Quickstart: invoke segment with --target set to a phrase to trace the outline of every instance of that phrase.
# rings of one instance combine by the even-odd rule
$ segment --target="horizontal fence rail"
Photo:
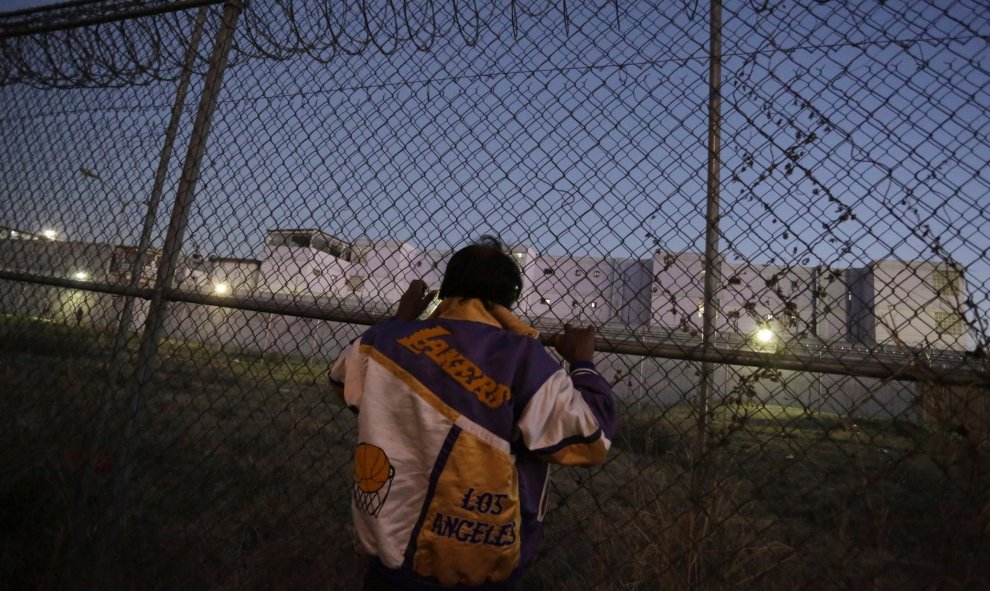
[[[630,331],[624,327],[610,327],[606,325],[598,329],[595,349],[602,352],[749,366],[865,377],[890,378],[948,385],[990,386],[990,375],[986,360],[963,352],[903,350],[899,348],[872,348],[849,346],[840,354],[833,350],[824,358],[829,348],[822,342],[793,343],[785,349],[771,352],[740,350],[747,341],[729,337],[722,339],[726,344],[705,349],[700,339],[675,333],[652,331]],[[234,297],[173,289],[164,291],[164,300],[302,318],[371,326],[391,318],[394,310],[384,307],[374,308],[362,303],[335,302],[314,300],[307,302],[273,293],[268,297]],[[42,284],[101,293],[151,299],[153,292],[150,288],[135,288],[23,273],[0,271],[0,279]],[[550,347],[563,326],[555,322],[534,322],[533,327],[542,329],[541,342]]]

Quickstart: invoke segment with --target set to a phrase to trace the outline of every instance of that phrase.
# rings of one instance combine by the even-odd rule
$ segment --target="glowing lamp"
[[[90,279],[90,273],[80,270],[72,273],[71,277],[76,280],[81,281],[86,281]]]
[[[231,292],[231,287],[229,283],[225,282],[218,282],[214,284],[214,293],[218,295],[227,295]]]
[[[766,327],[756,330],[755,337],[758,342],[762,344],[770,344],[774,339],[774,335],[773,331]]]
[[[53,229],[43,229],[41,233],[43,237],[47,239],[52,241],[56,240],[58,236],[58,232]]]

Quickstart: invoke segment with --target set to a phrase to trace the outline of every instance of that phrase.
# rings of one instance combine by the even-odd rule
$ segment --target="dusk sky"
[[[315,227],[350,241],[360,237],[404,239],[424,248],[451,249],[487,231],[543,252],[647,259],[656,249],[702,251],[704,239],[708,21],[705,5],[632,4],[604,5],[577,3],[568,13],[519,18],[517,36],[503,12],[484,13],[473,47],[455,28],[450,13],[437,15],[439,35],[428,53],[405,41],[390,56],[371,45],[358,56],[302,54],[277,60],[236,56],[227,74],[187,235],[185,250],[225,256],[258,257],[267,229]],[[880,258],[956,260],[964,265],[974,301],[990,310],[988,122],[988,15],[979,3],[864,2],[863,8],[810,2],[781,4],[731,3],[724,15],[721,250],[732,260],[791,265],[861,266]],[[120,197],[141,199],[150,191],[175,85],[168,80],[127,88],[59,90],[7,86],[0,89],[4,146],[0,172],[0,192],[19,197],[0,203],[0,224],[32,230],[49,224],[75,240],[111,240],[118,231],[135,243],[141,214],[134,203],[120,217]],[[171,203],[199,88],[188,103],[164,201]],[[98,170],[105,184],[79,174],[80,166]],[[162,207],[158,224],[163,235],[169,208]]]

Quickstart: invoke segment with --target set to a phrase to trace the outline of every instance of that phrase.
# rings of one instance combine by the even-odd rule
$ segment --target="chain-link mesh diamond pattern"
[[[411,279],[438,286],[451,252],[487,233],[501,238],[521,266],[526,284],[514,311],[549,338],[566,322],[598,326],[598,368],[613,385],[621,409],[620,428],[604,466],[553,470],[545,541],[522,583],[525,589],[975,589],[990,586],[988,487],[990,299],[990,115],[990,15],[982,2],[686,2],[406,3],[115,1],[0,14],[0,339],[2,584],[11,588],[359,588],[364,567],[350,519],[355,420],[326,387],[328,363],[368,325],[388,317]],[[707,205],[717,196],[717,242],[705,242]],[[720,35],[713,54],[711,16]]]

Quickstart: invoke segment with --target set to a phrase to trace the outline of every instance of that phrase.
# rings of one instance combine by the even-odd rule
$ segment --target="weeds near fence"
[[[893,422],[856,420],[751,402],[714,407],[711,424],[714,451],[705,460],[712,478],[702,498],[692,498],[686,476],[692,465],[688,446],[695,423],[689,409],[626,406],[610,460],[595,471],[555,469],[543,553],[526,577],[529,589],[638,589],[687,589],[689,567],[696,560],[703,589],[791,589],[797,579],[812,589],[887,588],[919,589],[950,582],[958,588],[980,588],[990,584],[988,457],[956,434]],[[127,588],[355,588],[364,568],[351,532],[347,481],[354,424],[351,414],[326,397],[323,366],[288,357],[255,354],[169,340],[164,345],[126,519],[124,559],[112,577]],[[80,500],[77,482],[84,470],[104,486],[116,467],[111,452],[86,458],[93,401],[103,394],[99,366],[109,334],[32,319],[8,320],[0,334],[1,374],[11,414],[0,438],[2,530],[0,579],[7,588],[88,587],[90,549],[99,544],[106,490],[97,485],[95,497]],[[703,506],[705,542],[702,548],[691,548],[690,535],[694,504]]]

